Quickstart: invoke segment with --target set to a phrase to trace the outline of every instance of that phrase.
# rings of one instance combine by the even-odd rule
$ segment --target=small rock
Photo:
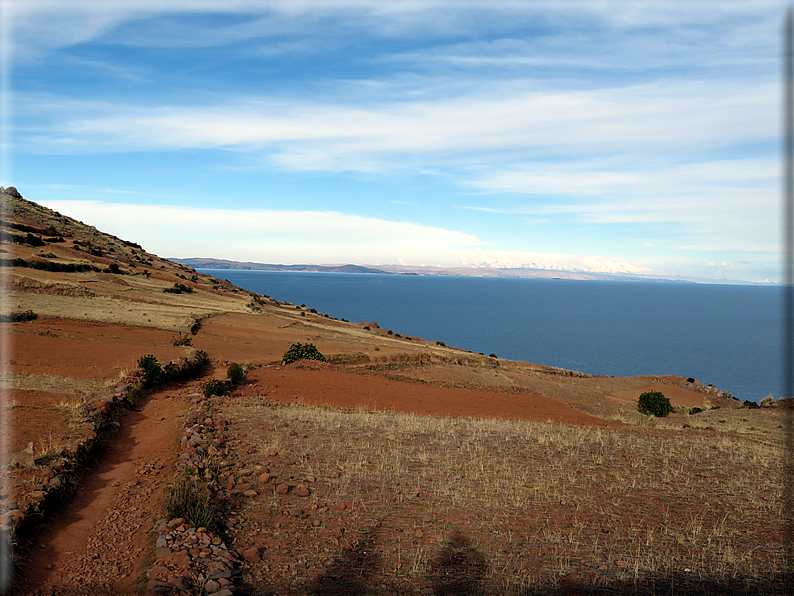
[[[254,497],[258,495],[258,493],[254,490],[249,489],[249,490],[244,491],[244,496],[249,497]]]
[[[218,591],[221,587],[220,583],[213,579],[211,579],[206,582],[205,587],[205,591],[209,593],[213,593]]]
[[[266,483],[270,480],[271,476],[269,473],[264,473],[259,476],[259,480],[262,484]]]
[[[110,405],[106,400],[102,399],[97,399],[92,403],[91,407],[103,415],[108,415],[111,413],[111,409]]]
[[[288,493],[290,489],[290,485],[286,483],[282,483],[276,486],[276,493],[279,494],[286,494]]]
[[[624,569],[628,568],[629,564],[629,563],[623,560],[616,560],[615,562],[616,566],[622,569]]]
[[[296,496],[305,497],[307,497],[311,495],[311,493],[310,489],[304,486],[298,486],[293,492]]]
[[[29,442],[28,447],[16,453],[12,456],[11,465],[21,467],[32,468],[36,468],[33,446],[33,442]]]
[[[414,534],[414,536],[418,539],[422,539],[420,538],[424,537],[424,532],[421,530],[416,530]]]
[[[96,433],[93,428],[87,425],[84,425],[75,432],[87,438],[88,439],[92,439],[96,437]]]
[[[267,455],[270,456],[277,456],[278,454],[278,450],[274,447],[268,447],[266,451]]]
[[[250,563],[256,563],[260,561],[259,551],[258,547],[252,547],[243,551],[242,555],[244,559]]]

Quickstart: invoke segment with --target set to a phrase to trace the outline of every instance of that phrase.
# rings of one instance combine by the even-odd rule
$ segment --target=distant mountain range
[[[488,277],[512,277],[558,279],[628,281],[645,281],[691,283],[684,280],[674,280],[627,275],[539,269],[521,268],[457,267],[448,268],[428,266],[389,265],[366,266],[347,264],[328,264],[324,265],[306,264],[289,265],[234,261],[221,259],[193,257],[195,258],[170,258],[169,260],[198,269],[255,270],[352,273],[367,274],[386,274],[409,275]]]

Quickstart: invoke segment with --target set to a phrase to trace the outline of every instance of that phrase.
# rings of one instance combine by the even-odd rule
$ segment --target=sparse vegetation
[[[174,283],[173,287],[163,289],[163,293],[172,293],[176,294],[187,293],[193,293],[193,288],[184,284],[180,283]]]
[[[658,391],[643,392],[639,397],[637,407],[640,412],[647,415],[652,415],[659,418],[668,416],[673,410],[670,400],[662,393]]]
[[[144,356],[139,359],[138,364],[139,368],[143,371],[145,384],[151,386],[156,384],[160,381],[162,374],[162,369],[156,357],[150,354]]]
[[[5,315],[0,315],[0,322],[25,322],[34,320],[38,318],[37,314],[31,310],[20,312],[13,312],[9,314]]]
[[[322,559],[313,549],[338,537],[337,556],[324,580],[331,586],[353,578],[357,569],[343,566],[350,548],[372,583],[387,585],[388,592],[407,593],[430,579],[436,594],[515,594],[556,593],[561,578],[580,577],[585,593],[642,593],[675,584],[674,593],[700,593],[704,585],[720,585],[720,593],[774,576],[786,549],[781,539],[767,540],[768,531],[780,535],[784,524],[779,495],[780,449],[739,437],[646,433],[535,422],[432,417],[380,412],[348,412],[296,405],[272,409],[252,396],[229,409],[260,450],[249,462],[263,461],[265,451],[275,443],[293,466],[270,463],[270,475],[314,476],[327,480],[309,485],[319,502],[336,512],[296,544],[287,541],[301,527],[282,515],[290,500],[272,498],[268,492],[243,501],[241,515],[246,521],[238,536],[247,536],[256,527],[269,541],[270,570],[254,568],[245,571],[255,589],[286,593],[296,581],[310,593],[312,575]],[[456,556],[476,564],[443,568],[438,561],[454,562]],[[750,464],[765,475],[751,478],[743,471]],[[710,501],[709,509],[691,510],[691,502]],[[712,500],[716,485],[731,498]],[[368,542],[372,526],[378,528],[376,545]],[[638,502],[646,513],[637,516]],[[293,568],[293,560],[307,561]],[[338,514],[339,503],[349,504]]]
[[[194,474],[185,471],[174,481],[172,485],[166,488],[165,495],[165,508],[169,519],[176,518],[183,518],[196,528],[203,527],[213,531],[216,526],[212,507],[210,501],[210,493],[204,482]]]
[[[231,384],[228,380],[210,379],[210,380],[203,382],[201,386],[203,392],[206,397],[217,395],[219,396],[228,394],[231,388]]]
[[[180,332],[177,338],[174,339],[173,344],[175,347],[186,346],[192,346],[192,338],[188,335],[184,335]]]
[[[246,373],[244,369],[240,364],[234,362],[229,365],[227,372],[227,377],[230,382],[234,385],[239,385],[244,382],[246,377]]]

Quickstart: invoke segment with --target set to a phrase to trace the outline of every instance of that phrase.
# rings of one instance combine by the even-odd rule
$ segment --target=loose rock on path
[[[31,542],[29,555],[11,591],[14,596],[30,595],[41,596],[91,595],[98,596],[134,593],[153,546],[150,533],[155,527],[162,490],[170,475],[175,458],[177,435],[180,427],[178,415],[185,402],[177,396],[191,390],[185,388],[177,390],[165,390],[153,394],[140,406],[140,410],[129,412],[121,421],[121,430],[108,443],[106,450],[94,467],[86,473],[74,499],[42,526],[41,531]]]

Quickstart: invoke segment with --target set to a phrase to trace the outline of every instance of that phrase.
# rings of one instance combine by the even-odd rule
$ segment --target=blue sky
[[[778,1],[673,1],[369,0],[1,0],[3,186],[14,185],[27,197],[168,257],[201,256],[274,263],[338,263],[532,267],[722,280],[780,280],[780,35],[786,3]]]

